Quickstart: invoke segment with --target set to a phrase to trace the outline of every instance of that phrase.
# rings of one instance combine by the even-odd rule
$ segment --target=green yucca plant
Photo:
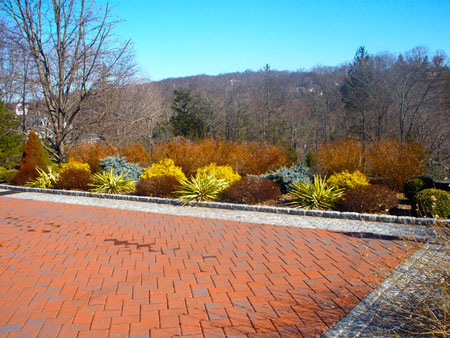
[[[335,202],[344,194],[344,190],[327,184],[326,179],[315,175],[312,183],[306,182],[299,182],[293,183],[293,187],[288,194],[296,199],[290,203],[296,208],[325,210],[333,207]]]
[[[47,171],[42,170],[38,167],[36,167],[36,171],[38,172],[39,176],[33,181],[28,184],[32,187],[48,189],[53,188],[59,179],[61,175],[50,166],[47,166]]]
[[[115,176],[112,168],[108,171],[104,171],[96,174],[92,176],[91,192],[111,194],[119,194],[124,193],[131,192],[135,190],[135,181],[131,180],[125,178],[128,173],[129,172],[125,172]]]
[[[208,175],[206,172],[191,178],[190,180],[186,180],[181,182],[181,189],[175,192],[176,194],[180,195],[179,199],[186,203],[185,204],[196,201],[205,201],[218,199],[220,195],[227,186],[228,184],[225,180],[221,179],[217,179],[214,174]]]

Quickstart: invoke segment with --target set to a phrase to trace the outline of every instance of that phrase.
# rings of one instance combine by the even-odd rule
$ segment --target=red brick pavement
[[[398,240],[362,239],[335,232],[158,214],[0,197],[0,336],[85,337],[119,336],[184,337],[317,337],[332,326],[380,283],[380,273],[385,274],[402,262],[413,249],[410,245]]]

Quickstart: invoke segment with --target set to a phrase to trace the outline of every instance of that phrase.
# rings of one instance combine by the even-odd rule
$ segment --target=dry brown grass
[[[435,225],[433,229],[433,234],[430,244],[424,245],[427,249],[420,255],[416,255],[411,262],[411,266],[406,277],[395,279],[395,286],[398,293],[384,297],[373,320],[375,326],[371,333],[371,337],[423,337],[450,338],[450,225]]]

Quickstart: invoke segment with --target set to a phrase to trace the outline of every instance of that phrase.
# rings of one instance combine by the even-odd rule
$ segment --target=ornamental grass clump
[[[335,187],[341,188],[347,191],[348,190],[356,188],[362,186],[366,186],[370,184],[366,176],[358,170],[351,173],[347,170],[340,173],[334,174],[327,179],[327,183],[332,186],[337,186]]]
[[[192,178],[181,182],[181,188],[175,192],[180,196],[178,198],[186,204],[192,202],[207,201],[214,200],[218,199],[223,191],[227,186],[227,182],[222,179],[218,179],[215,175],[209,175],[204,173]]]
[[[89,190],[96,193],[115,194],[129,193],[135,190],[135,181],[131,180],[125,178],[128,173],[123,173],[118,175],[114,175],[113,169],[109,169],[111,170],[94,174],[92,178],[92,182],[90,185],[91,189]]]
[[[59,172],[58,172],[50,166],[48,166],[46,170],[46,171],[39,168],[40,167],[35,168],[39,175],[34,181],[27,183],[32,187],[38,188],[49,189],[54,188],[58,181],[60,177],[60,176]]]
[[[344,190],[328,184],[325,177],[323,179],[319,176],[315,175],[312,182],[295,182],[288,194],[295,199],[289,204],[296,208],[326,210],[334,208],[335,202],[344,194]]]

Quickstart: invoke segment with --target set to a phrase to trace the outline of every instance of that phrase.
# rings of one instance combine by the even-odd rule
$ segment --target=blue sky
[[[115,15],[125,21],[117,26],[115,32],[125,39],[132,38],[136,51],[137,61],[144,75],[153,80],[160,80],[165,78],[203,74],[214,75],[229,72],[261,69],[266,64],[270,64],[272,69],[289,70],[308,69],[316,65],[336,65],[351,61],[357,48],[362,45],[372,54],[387,51],[394,53],[402,52],[420,45],[427,47],[432,51],[441,50],[450,55],[450,0],[428,0],[419,1],[393,0],[333,0],[326,1],[316,0],[305,1],[299,0],[220,0],[113,0]]]

